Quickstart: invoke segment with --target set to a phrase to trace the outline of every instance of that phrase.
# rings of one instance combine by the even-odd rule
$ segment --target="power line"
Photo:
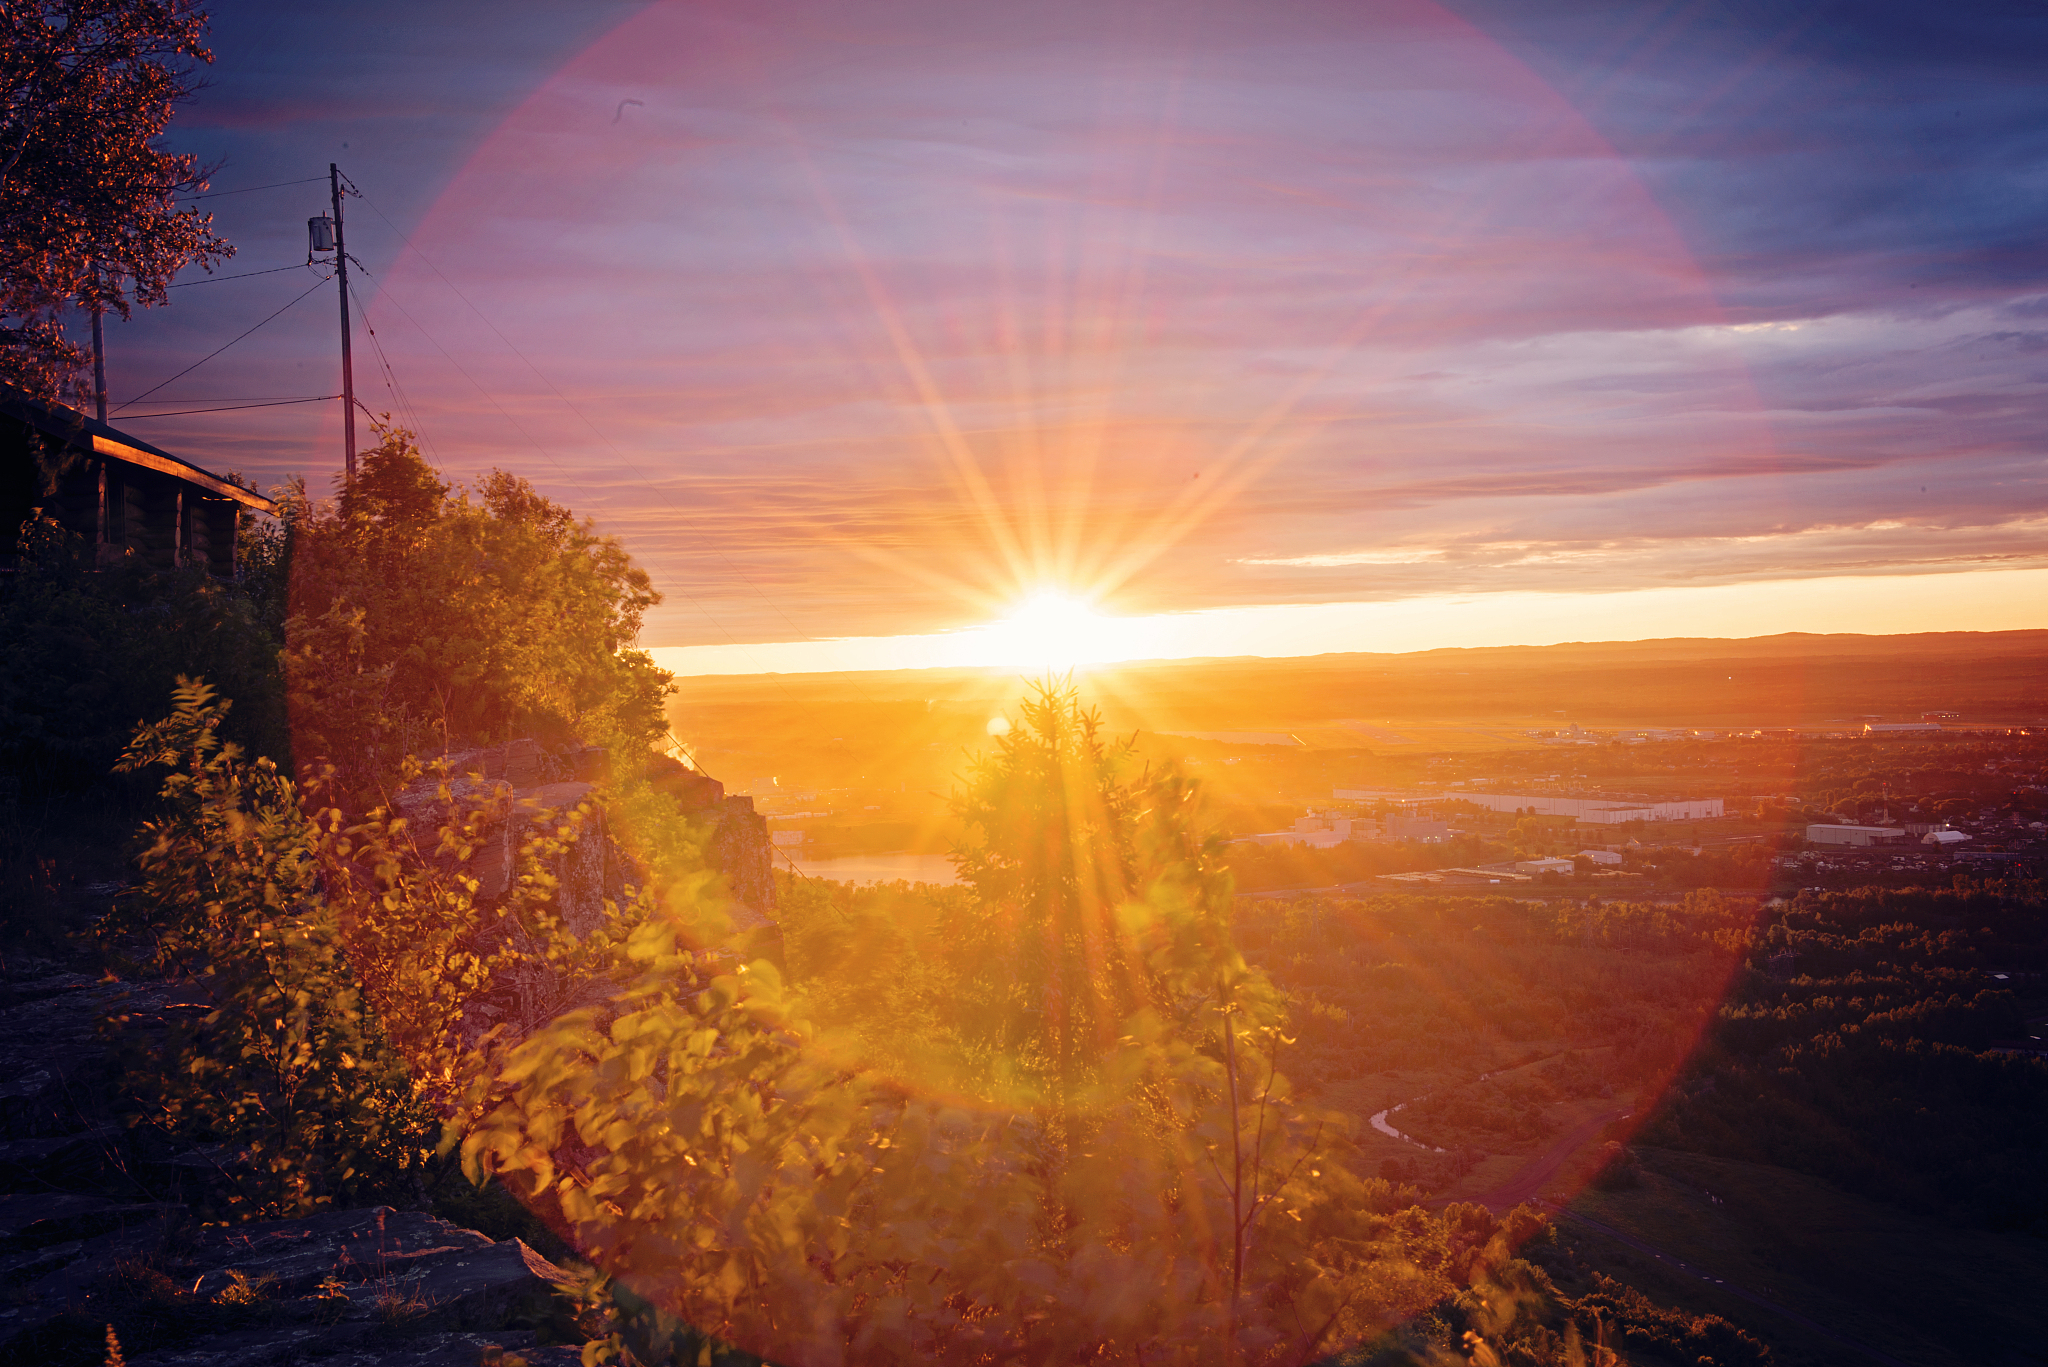
[[[380,293],[381,300],[388,303],[419,331],[422,335],[464,379],[468,380],[522,438],[566,479],[571,479],[570,473],[553,451],[549,450],[506,406],[446,349],[396,298],[388,289]],[[735,648],[744,652],[746,648],[734,639],[731,633],[695,595],[685,592],[681,595]],[[778,677],[774,686],[787,692]],[[758,669],[756,673],[769,673]]]
[[[487,316],[441,271],[439,267],[414,244],[408,235],[389,218],[374,201],[357,188],[356,193],[387,225],[434,273],[498,338],[555,396],[571,412],[609,449],[613,457],[639,478],[646,487],[670,507],[671,511],[689,518],[691,514],[676,503],[673,498],[622,452],[606,433],[585,414],[501,331],[491,319]],[[803,634],[781,607],[779,603],[727,556],[720,553],[719,557],[729,571],[750,589],[782,619],[792,634],[799,636]],[[700,608],[727,639],[728,644],[744,652],[745,648],[736,641],[725,627],[700,606]],[[425,334],[425,329],[408,315],[408,319]],[[549,460],[560,468],[560,463],[549,453]],[[865,697],[865,690],[855,686]],[[505,411],[499,404],[501,414]],[[541,449],[536,441],[536,449]],[[777,686],[782,686],[777,679]]]
[[[117,406],[116,410],[132,406],[212,359],[261,328],[305,298],[325,283],[325,279],[318,281],[304,292],[244,332],[170,378],[133,399]]]
[[[569,478],[569,472],[555,454],[541,443],[530,430],[513,415],[498,398],[461,364],[446,348],[441,345],[434,335],[400,303],[388,289],[381,292],[380,297],[383,301],[387,302],[400,313],[400,315],[413,325],[421,334],[463,378],[469,381],[478,391],[500,414],[515,431],[541,456],[557,469],[564,478]],[[728,644],[744,652],[746,648],[735,640],[731,633],[719,619],[712,615],[707,607],[693,595],[685,592],[681,595],[721,634],[725,636]],[[358,197],[363,199],[387,224],[408,246],[412,245],[409,238],[391,222],[389,218],[372,202],[351,184],[350,189]],[[786,692],[786,685],[782,684],[781,680],[770,675],[774,680],[776,687]],[[479,312],[478,315],[494,332],[498,332],[493,324]],[[367,329],[367,309],[362,309],[358,298],[357,303],[358,310],[364,314]],[[392,374],[394,392],[399,392],[395,382],[395,370]],[[413,430],[425,440],[424,434],[420,432],[416,424]],[[440,274],[438,267],[434,267],[432,262],[428,261],[429,266],[436,270],[436,275]],[[381,360],[383,356],[380,344],[376,348]],[[645,481],[645,476],[635,468],[635,474],[641,474],[641,478]],[[475,307],[471,303],[470,308],[475,312]],[[546,383],[546,377],[541,375],[542,380]],[[528,367],[532,368],[531,362],[527,361]],[[757,673],[765,673],[766,671],[757,670]],[[467,305],[469,301],[465,297],[464,301]],[[588,424],[589,420],[585,417],[584,421]],[[502,339],[503,333],[498,334]],[[523,354],[520,359],[525,360]],[[422,259],[426,260],[422,253]],[[513,348],[516,354],[517,348]],[[556,391],[559,398],[559,390]],[[562,402],[567,403],[566,398]],[[606,445],[610,445],[608,439]],[[443,276],[444,282],[447,277]],[[457,294],[461,296],[458,289]],[[365,407],[366,412],[370,411]],[[582,417],[579,411],[578,416]],[[550,388],[554,387],[550,383]],[[540,373],[536,370],[536,374]]]
[[[523,424],[433,336],[387,289],[380,293],[380,300],[388,303],[419,331],[422,335],[464,379],[469,381],[530,446],[566,477],[568,472],[554,453],[543,446]]]
[[[342,396],[335,395],[240,404],[218,407],[170,411],[160,413],[127,415],[122,418],[123,422],[154,418],[223,412],[330,401]]]
[[[175,398],[160,398],[159,403],[181,403],[218,405],[235,404],[257,404],[277,400],[297,400],[302,396],[268,395],[256,395],[252,396],[215,396],[208,398],[190,397],[181,399]]]
[[[369,320],[368,312],[351,283],[349,293],[360,316],[387,387],[410,428],[433,453],[433,446],[418,418],[417,411],[405,393]],[[374,422],[378,415],[371,414]],[[366,414],[371,410],[364,406]]]
[[[249,278],[276,273],[298,270],[306,268],[307,262],[288,266],[227,276],[209,276],[199,279],[171,284],[165,288],[177,288]]]
[[[461,364],[396,298],[388,289],[380,292],[380,300],[388,303],[422,335],[465,380],[469,381],[533,450],[550,464],[566,479],[571,479],[570,473],[555,454],[541,443],[530,430],[513,415],[498,398]],[[682,590],[681,595],[695,608],[715,630],[725,637],[728,644],[745,653],[746,647],[734,639],[731,632],[695,595]],[[787,687],[774,673],[756,668],[756,673],[768,675],[777,689],[787,692]],[[488,327],[490,322],[486,317],[485,321]],[[391,225],[396,233],[396,225]],[[387,216],[385,222],[391,223]],[[640,474],[644,482],[645,476]],[[376,207],[372,202],[373,211]],[[401,231],[400,237],[405,238]],[[635,469],[636,474],[642,473]]]
[[[316,182],[327,180],[326,176],[317,176],[311,178],[236,189],[225,191],[212,191],[202,194],[184,197],[189,202],[200,200]]]
[[[400,314],[418,330],[421,334],[463,378],[469,381],[478,391],[499,413],[506,421],[534,450],[538,454],[554,467],[565,479],[571,479],[570,473],[553,451],[544,446],[526,426],[508,410],[502,402],[458,361],[407,309],[401,304],[389,290],[384,290],[380,295],[380,299],[391,304]],[[728,644],[744,653],[746,648],[733,637],[730,631],[696,596],[684,591],[682,595],[706,620],[716,630],[725,637]],[[756,674],[768,674],[777,689],[787,692],[787,686],[771,672],[756,668]],[[628,463],[628,467],[652,488],[652,482],[646,480],[645,474]],[[484,318],[485,323],[496,331],[488,318]],[[391,225],[394,231],[398,231],[395,225]],[[362,196],[358,196],[365,198],[365,202],[369,203],[366,196]],[[399,235],[404,239],[404,234],[400,231]],[[377,208],[372,202],[369,207]],[[388,216],[385,220],[389,225]],[[484,317],[479,312],[478,317]],[[531,369],[531,362],[527,363]],[[408,239],[407,246],[411,245]],[[546,382],[544,375],[542,381]],[[429,261],[429,267],[433,264]],[[669,506],[674,507],[673,502]],[[383,218],[382,212],[378,211]],[[747,656],[751,660],[751,655]]]

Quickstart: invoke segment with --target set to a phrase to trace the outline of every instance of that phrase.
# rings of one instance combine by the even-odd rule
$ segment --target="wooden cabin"
[[[114,565],[130,555],[159,570],[199,566],[221,578],[238,574],[238,545],[245,510],[274,513],[272,501],[67,406],[42,401],[0,382],[0,567],[13,565],[22,528],[38,516],[48,516],[92,545],[97,564]]]

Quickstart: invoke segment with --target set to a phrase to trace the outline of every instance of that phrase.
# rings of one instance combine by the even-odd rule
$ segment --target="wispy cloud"
[[[1330,568],[1358,565],[1391,565],[1422,564],[1443,559],[1444,554],[1441,550],[1419,549],[1391,549],[1385,550],[1332,553],[1280,558],[1245,557],[1239,563],[1253,565],[1317,568]]]
[[[1715,13],[1601,0],[1374,5],[1248,0],[1192,9],[1136,0],[997,8],[923,0],[711,2],[615,9],[551,75],[511,37],[461,58],[457,20],[411,34],[400,54],[346,53],[333,80],[285,19],[255,78],[224,49],[220,97],[189,134],[231,148],[355,138],[384,150],[349,164],[370,185],[417,166],[422,186],[391,211],[417,252],[354,204],[375,273],[365,397],[417,419],[436,456],[460,476],[505,464],[623,536],[670,596],[648,638],[673,644],[937,630],[976,620],[1038,580],[1087,583],[1115,610],[1176,611],[1462,593],[1583,591],[2032,564],[2048,502],[2044,478],[2048,249],[2039,245],[2048,126],[2040,23],[1978,10],[1949,22],[1901,5]],[[334,438],[194,418],[163,426],[172,445],[267,477],[330,458]],[[239,383],[268,394],[328,373],[330,339],[313,332],[247,362]],[[204,350],[198,327],[160,332],[163,364]]]

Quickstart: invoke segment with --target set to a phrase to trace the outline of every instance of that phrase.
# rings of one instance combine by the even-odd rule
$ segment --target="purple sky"
[[[1063,587],[1136,612],[2039,567],[2048,562],[2041,439],[2048,335],[2048,249],[2042,238],[2048,25],[2013,8],[1711,4],[965,3],[726,1],[640,5],[216,6],[214,84],[173,125],[172,144],[223,160],[216,191],[316,175],[335,159],[366,194],[347,207],[374,342],[358,333],[358,393],[413,424],[450,474],[508,467],[624,538],[669,597],[645,638],[658,646],[930,631],[987,618],[1034,587]],[[118,404],[172,375],[311,285],[291,272],[189,288],[111,336],[110,384]],[[126,413],[335,392],[332,287]],[[335,404],[135,420],[133,430],[207,465],[323,484],[339,460]],[[208,200],[241,253],[221,275],[296,263],[324,187],[306,185]]]

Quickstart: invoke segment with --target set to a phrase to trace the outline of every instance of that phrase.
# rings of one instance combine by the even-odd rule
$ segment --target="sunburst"
[[[975,663],[1026,667],[1039,672],[1058,672],[1082,664],[1105,663],[1133,658],[1133,642],[1120,619],[1102,614],[1087,600],[1058,590],[1042,590],[1029,596],[1002,619],[966,632]]]

